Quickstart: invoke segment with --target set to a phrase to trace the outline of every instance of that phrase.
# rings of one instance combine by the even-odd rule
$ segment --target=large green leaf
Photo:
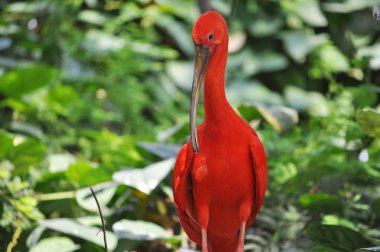
[[[66,237],[52,237],[50,238],[46,238],[40,241],[28,251],[31,252],[53,252],[51,251],[58,252],[70,252],[78,250],[80,246],[75,244],[72,240]]]
[[[64,218],[59,219],[53,219],[41,221],[40,224],[41,226],[66,234],[86,240],[96,244],[100,246],[104,247],[103,235],[97,235],[101,229],[99,228],[85,226],[78,223],[70,219]],[[117,239],[115,235],[110,231],[106,231],[107,241],[108,246],[111,251],[116,247],[117,243]]]
[[[370,246],[371,242],[366,239],[359,233],[351,229],[345,227],[333,225],[327,225],[315,224],[306,229],[306,234],[310,240],[318,244],[330,248],[335,249],[342,252],[351,252],[357,249]]]
[[[115,193],[118,185],[113,182],[107,182],[105,183],[99,184],[92,187],[96,195],[96,197],[102,210],[103,216],[107,216],[110,211],[107,207],[107,205],[111,200]],[[75,197],[78,204],[83,208],[89,211],[98,212],[98,208],[95,200],[90,189],[88,188],[83,188],[75,191]]]
[[[92,185],[109,180],[112,176],[106,170],[100,167],[95,167],[90,164],[87,162],[82,161],[78,161],[77,163],[70,165],[66,171],[65,170],[65,174],[69,181],[77,185],[82,186],[88,186]]]
[[[380,136],[380,113],[374,110],[366,109],[358,112],[356,116],[356,119],[359,124],[364,131],[370,136],[379,138]]]
[[[53,79],[55,75],[55,69],[49,66],[43,65],[30,65],[18,68],[15,70],[11,71],[0,77],[0,92],[4,93],[7,97],[17,98],[36,90],[50,83]]]
[[[122,238],[126,239],[139,240],[152,240],[168,238],[170,236],[165,229],[155,224],[150,222],[138,221],[123,219],[113,224],[113,230],[119,239]]]
[[[160,182],[165,178],[172,168],[174,164],[175,158],[171,158],[160,162],[154,163],[142,169],[127,169],[113,173],[113,180],[119,183],[133,187],[149,195],[151,191],[155,189]]]

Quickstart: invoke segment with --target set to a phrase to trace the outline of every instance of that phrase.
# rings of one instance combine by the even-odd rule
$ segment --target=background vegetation
[[[180,248],[194,248],[181,230],[172,199],[170,172],[179,147],[186,141],[188,134],[189,91],[192,79],[193,61],[192,26],[200,12],[196,1],[144,0],[121,1],[117,0],[42,0],[18,1],[2,0],[0,7],[0,251],[103,251],[102,234],[98,235],[100,220],[89,186],[94,187],[106,220],[107,237],[110,251],[173,251]],[[362,249],[380,246],[380,110],[379,102],[380,64],[380,0],[316,0],[248,1],[213,0],[209,3],[227,17],[230,30],[230,51],[227,74],[227,91],[230,102],[258,132],[266,148],[269,164],[269,185],[264,206],[246,238],[246,251],[380,251],[380,248]]]

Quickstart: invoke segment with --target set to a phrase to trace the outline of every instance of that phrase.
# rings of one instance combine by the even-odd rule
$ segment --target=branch
[[[91,187],[89,187],[96,202],[100,216],[102,225],[102,229],[104,242],[105,252],[108,252],[107,243],[106,233],[104,221],[102,213],[100,206],[100,205],[97,198],[95,193]]]
[[[17,224],[16,229],[12,237],[12,241],[8,244],[6,252],[11,252],[13,248],[17,245],[17,242],[21,234],[22,230],[20,226],[18,225]]]

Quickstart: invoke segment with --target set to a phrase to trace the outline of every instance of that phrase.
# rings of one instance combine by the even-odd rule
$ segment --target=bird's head
[[[226,31],[226,24],[223,17],[219,13],[215,11],[209,11],[199,17],[195,23],[193,28],[192,35],[193,41],[195,46],[204,47],[212,55],[215,49],[220,43],[224,37]]]
[[[190,137],[192,144],[193,153],[199,152],[199,148],[196,127],[196,116],[200,90],[204,81],[205,73],[209,60],[212,56],[221,42],[227,37],[228,41],[228,32],[226,23],[223,17],[217,11],[210,11],[200,16],[195,23],[192,32],[192,36],[195,47],[196,57],[193,79],[190,115]]]

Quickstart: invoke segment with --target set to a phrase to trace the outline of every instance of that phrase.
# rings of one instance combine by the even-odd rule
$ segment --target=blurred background
[[[230,31],[230,43],[226,86],[228,98],[232,105],[257,131],[265,146],[268,158],[269,182],[266,199],[257,220],[246,236],[246,251],[331,251],[380,251],[380,247],[370,250],[365,248],[380,246],[380,71],[380,0],[219,0],[203,1],[143,0],[39,0],[19,1],[1,0],[0,8],[0,250],[41,252],[104,251],[99,214],[89,186],[95,191],[105,218],[109,251],[188,251],[195,248],[181,229],[173,203],[171,185],[171,172],[178,149],[188,138],[189,130],[188,121],[189,99],[194,61],[194,49],[191,37],[192,25],[201,12],[210,8],[220,11],[226,18]],[[199,121],[202,121],[203,109],[199,109]]]

